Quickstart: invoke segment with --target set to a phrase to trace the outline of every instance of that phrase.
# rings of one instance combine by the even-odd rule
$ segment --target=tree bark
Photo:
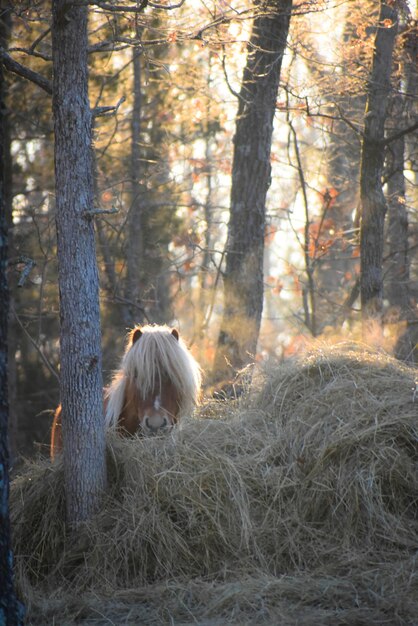
[[[390,145],[388,151],[390,172],[387,184],[388,208],[388,265],[386,282],[386,291],[390,306],[399,307],[400,317],[404,318],[410,304],[409,281],[408,222],[408,214],[405,201],[404,158],[405,138],[401,137]],[[397,112],[397,120],[402,114],[402,103],[396,102],[394,113]]]
[[[384,135],[388,101],[391,90],[390,81],[394,46],[397,33],[398,19],[396,3],[389,4],[382,0],[380,6],[380,11],[368,90],[361,161],[360,182],[361,208],[360,239],[360,290],[363,325],[363,329],[366,334],[370,323],[377,322],[381,325],[383,308],[383,273],[382,269],[384,238],[384,225],[386,210],[386,200],[383,192],[382,177],[385,154],[384,145]]]
[[[15,316],[13,312],[14,308],[14,294],[9,283],[9,315],[7,335],[8,343],[8,420],[9,451],[12,465],[17,455],[18,443],[18,432],[19,428],[17,406],[17,373],[15,356],[17,347],[17,333]],[[3,178],[2,199],[6,222],[8,256],[9,260],[17,256],[14,248],[13,233],[12,199],[13,189],[13,170],[11,152],[11,127],[10,114],[4,101],[3,103],[1,128]],[[8,49],[11,34],[12,22],[10,12],[10,3],[1,2],[2,14],[0,22],[1,36],[1,46],[4,50]],[[2,83],[5,98],[6,86]]]
[[[16,596],[14,584],[13,558],[9,512],[9,456],[8,433],[9,412],[8,395],[8,330],[9,294],[7,274],[8,252],[8,221],[6,217],[6,208],[5,187],[7,186],[5,176],[5,131],[6,127],[5,86],[3,68],[0,64],[0,300],[1,304],[0,309],[0,582],[0,625],[17,626],[23,623],[24,610]],[[2,46],[4,42],[9,10],[1,1],[0,36]]]
[[[63,424],[66,501],[67,522],[71,525],[84,521],[97,510],[106,480],[104,418],[103,414],[99,301],[99,285],[95,251],[94,231],[92,215],[94,188],[91,147],[91,116],[88,93],[87,48],[87,6],[75,6],[66,0],[54,0],[52,29],[54,81],[53,86],[53,111],[54,115],[57,248],[59,280],[61,332],[60,338],[61,354],[61,380],[60,384]]]
[[[389,303],[399,314],[399,320],[406,320],[406,327],[398,338],[394,351],[395,357],[415,365],[418,361],[418,315],[415,297],[411,288],[409,236],[410,232],[406,199],[406,189],[404,171],[405,153],[408,142],[407,136],[402,135],[388,145],[389,160],[387,189],[389,222],[388,229],[388,243],[389,249],[386,285]],[[418,29],[416,21],[411,29],[411,19],[403,36],[403,44],[402,81],[399,79],[399,92],[394,100],[391,116],[393,123],[392,134],[400,130],[399,125],[400,119],[404,128],[408,127],[413,119],[414,103],[417,94],[418,62]],[[403,85],[404,94],[401,90]]]
[[[279,3],[273,0],[261,1],[255,2],[259,12],[254,21],[241,87],[234,140],[231,198],[224,278],[224,309],[214,366],[214,378],[219,380],[228,377],[254,359],[260,327],[263,304],[263,255],[264,251],[266,195],[271,182],[271,170],[270,159],[273,124],[282,60],[286,44],[293,0],[284,0]]]

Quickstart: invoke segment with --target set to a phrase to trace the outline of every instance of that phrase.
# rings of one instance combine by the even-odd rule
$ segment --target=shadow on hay
[[[280,588],[285,601],[293,579],[295,588],[301,588],[301,576],[313,595],[319,580],[328,581],[328,592],[321,595],[331,616],[338,604],[347,612],[365,579],[369,585],[367,607],[374,615],[363,623],[378,623],[390,595],[395,612],[395,596],[402,598],[406,617],[418,608],[417,596],[412,596],[414,556],[418,542],[418,443],[417,404],[411,401],[416,372],[384,356],[355,350],[312,353],[301,362],[274,367],[260,373],[252,391],[231,406],[221,403],[202,408],[205,419],[188,419],[168,438],[148,440],[108,438],[109,488],[102,511],[73,537],[65,536],[62,465],[39,462],[28,466],[12,487],[11,505],[18,578],[27,597],[35,587],[52,592],[64,585],[72,594],[95,593],[101,596],[127,593],[127,589],[160,589],[171,580],[178,593],[181,580],[206,588],[207,606],[212,602],[212,614],[219,617],[220,608],[207,586],[236,599],[226,602],[221,611],[237,611],[237,597],[232,592],[234,581],[250,581],[259,597],[261,580],[268,580],[265,604],[269,611],[295,612],[296,608],[274,600],[272,590]],[[260,603],[251,596],[238,604],[246,614]],[[202,616],[198,595],[189,598],[189,612]]]

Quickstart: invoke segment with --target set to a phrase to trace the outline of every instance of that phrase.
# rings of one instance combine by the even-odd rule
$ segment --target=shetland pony
[[[166,326],[149,325],[143,327],[137,326],[129,333],[125,352],[120,367],[116,372],[108,388],[104,389],[104,408],[106,430],[117,430],[122,436],[131,436],[138,432],[145,436],[151,436],[168,430],[176,424],[181,417],[190,414],[194,407],[198,403],[201,385],[201,369],[187,348],[176,329],[171,329]],[[52,428],[50,452],[52,460],[62,448],[61,405],[55,412]]]

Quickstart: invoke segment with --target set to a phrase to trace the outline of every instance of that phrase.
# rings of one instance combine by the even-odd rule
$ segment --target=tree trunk
[[[219,380],[228,377],[254,359],[260,327],[263,304],[263,260],[265,229],[265,214],[266,196],[271,180],[270,156],[274,117],[282,60],[286,44],[293,0],[283,0],[280,4],[273,0],[255,3],[260,12],[255,18],[247,55],[239,101],[234,142],[230,215],[226,253],[226,263],[224,275],[224,309],[214,366],[214,377]]]
[[[360,287],[363,328],[366,334],[370,323],[377,322],[381,325],[383,305],[383,273],[382,269],[384,236],[384,224],[386,209],[386,202],[382,186],[382,177],[384,161],[384,133],[388,100],[391,89],[390,81],[394,44],[397,33],[398,19],[396,4],[389,4],[382,0],[381,4],[370,78],[365,116],[364,137],[362,147],[360,182],[361,208],[360,241],[361,260]]]
[[[399,314],[399,320],[406,320],[406,327],[399,337],[395,346],[394,353],[397,358],[413,364],[418,363],[418,316],[416,302],[411,285],[410,270],[409,227],[404,170],[405,153],[408,142],[407,137],[401,136],[388,145],[389,161],[389,171],[387,187],[389,215],[388,238],[389,252],[386,284],[389,303]],[[403,37],[403,47],[402,78],[399,82],[399,92],[394,101],[392,113],[393,124],[392,133],[399,132],[400,119],[406,129],[413,118],[414,104],[417,92],[418,64],[418,29],[415,21],[415,28],[411,28],[409,24]]]
[[[315,258],[315,287],[317,291],[317,307],[318,333],[349,312],[341,306],[347,295],[347,290],[353,287],[355,280],[355,268],[359,260],[353,256],[352,233],[354,212],[359,203],[359,180],[361,147],[360,138],[351,125],[347,124],[346,119],[359,128],[364,115],[366,95],[352,76],[359,76],[365,69],[365,53],[360,53],[355,60],[346,58],[346,51],[360,43],[359,20],[366,20],[376,4],[375,0],[351,0],[346,13],[342,38],[341,57],[337,60],[342,72],[334,90],[330,89],[330,80],[335,80],[335,67],[322,69],[321,63],[313,63],[311,70],[327,103],[334,106],[333,111],[340,111],[341,119],[334,119],[329,131],[325,157],[327,186],[323,194],[322,214],[320,220],[322,226],[317,239],[334,239],[333,243],[326,251]],[[346,89],[342,89],[341,80],[346,81]],[[334,231],[334,235],[330,234],[330,229]]]
[[[408,215],[405,203],[404,156],[405,137],[400,137],[389,146],[388,157],[390,171],[387,185],[388,207],[388,266],[385,284],[388,299],[391,306],[399,308],[400,317],[404,318],[409,306],[409,269],[408,246]],[[395,109],[398,113],[397,120],[402,113],[397,105]]]
[[[5,184],[5,118],[6,114],[5,105],[5,86],[3,68],[0,64],[0,300],[1,304],[0,309],[0,582],[0,625],[17,626],[23,623],[23,608],[17,599],[14,588],[13,557],[11,542],[9,511],[9,457],[8,434],[9,409],[8,402],[8,330],[9,296],[7,273],[8,251],[8,226],[6,217]],[[1,6],[0,31],[1,44],[3,45],[9,12],[2,1]]]
[[[95,250],[93,219],[93,203],[94,189],[91,146],[91,115],[88,96],[87,49],[87,7],[77,7],[64,0],[54,0],[52,32],[54,81],[53,88],[53,105],[55,138],[56,218],[57,229],[61,331],[61,401],[62,405],[67,522],[72,525],[84,521],[98,508],[101,496],[106,484],[105,446],[102,389],[100,320],[99,309],[99,286]]]
[[[98,243],[98,252],[102,259],[104,274],[106,279],[104,287],[112,299],[118,298],[120,294],[118,286],[118,278],[115,269],[115,261],[111,251],[109,243],[102,220],[98,219],[95,224],[96,228]],[[99,175],[96,151],[92,145],[92,160],[95,202],[100,206],[100,202],[98,180]],[[92,118],[92,136],[94,139],[96,128],[96,119]]]
[[[127,222],[127,239],[126,264],[127,268],[125,300],[129,303],[126,307],[125,317],[127,324],[131,326],[144,321],[144,316],[141,301],[141,277],[143,266],[143,238],[140,177],[141,173],[141,151],[140,147],[141,135],[142,88],[141,83],[141,48],[136,46],[133,50],[133,104],[131,126],[131,158],[130,167],[131,189],[131,202]],[[141,34],[138,28],[138,37]]]
[[[17,348],[17,334],[16,321],[14,313],[14,299],[12,290],[9,284],[9,315],[7,336],[8,340],[8,419],[9,451],[12,465],[17,455],[19,426],[18,421],[17,400],[17,373],[15,356]],[[2,198],[7,230],[7,244],[9,261],[16,256],[13,238],[13,222],[12,209],[13,187],[13,172],[11,152],[11,127],[10,116],[5,103],[3,103],[2,118],[2,155],[3,179]],[[2,4],[7,8],[2,10],[2,15],[0,23],[1,33],[1,47],[7,51],[10,39],[12,24],[10,13],[10,3]]]
[[[214,177],[215,165],[213,155],[214,133],[210,131],[213,124],[212,107],[212,103],[209,98],[206,103],[206,121],[204,133],[205,151],[205,199],[203,207],[205,228],[204,237],[203,257],[199,269],[199,281],[198,300],[196,308],[195,333],[202,340],[207,332],[207,328],[210,320],[210,291],[208,284],[212,262],[212,249],[214,201],[215,182]],[[213,57],[212,53],[209,53],[208,65],[206,83],[207,92],[211,94],[212,88],[213,77],[212,75]]]

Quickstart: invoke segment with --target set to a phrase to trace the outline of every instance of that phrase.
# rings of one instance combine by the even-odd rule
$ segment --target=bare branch
[[[119,209],[115,207],[110,208],[112,209],[100,209],[98,208],[90,210],[87,210],[83,212],[83,216],[87,219],[91,219],[97,216],[106,215],[111,215],[119,213]]]
[[[222,56],[222,67],[224,75],[225,80],[228,88],[232,95],[236,97],[238,99],[240,98],[240,94],[234,90],[231,84],[230,84],[225,61],[226,57],[225,52]]]
[[[39,53],[31,49],[32,45],[30,49],[26,48],[14,47],[9,49],[10,52],[18,52],[28,54],[26,55],[31,56],[42,59],[43,61],[50,62],[52,61],[52,57],[50,55],[42,54],[44,53]]]
[[[52,83],[42,75],[30,69],[16,61],[2,48],[0,48],[0,59],[7,70],[28,80],[37,85],[50,95],[52,95]]]
[[[91,112],[93,117],[103,117],[107,116],[108,117],[116,114],[118,110],[122,103],[124,103],[126,99],[125,96],[122,96],[116,105],[112,106],[95,107]]]
[[[49,27],[47,30],[42,33],[41,34],[37,39],[35,39],[29,49],[30,53],[33,53],[38,44],[51,32],[51,29]]]
[[[190,39],[203,40],[203,35],[206,31],[218,28],[219,26],[227,24],[235,20],[240,21],[254,18],[255,15],[253,9],[246,9],[239,12],[234,9],[232,9],[235,14],[228,15],[224,14],[217,17],[194,33],[189,35]]]
[[[88,52],[89,54],[97,52],[113,52],[126,49],[129,46],[137,46],[141,44],[141,41],[136,38],[123,37],[119,36],[119,37],[113,39],[99,42],[88,47]]]
[[[150,6],[159,9],[170,10],[175,9],[180,7],[184,4],[185,0],[181,0],[176,4],[171,5],[167,5],[151,2],[150,0],[149,5]]]
[[[99,0],[88,0],[84,1],[83,0],[73,3],[77,6],[96,6],[106,11],[113,12],[121,12],[140,13],[144,11],[148,4],[148,0],[143,0],[140,4],[128,6],[122,5],[113,4]]]
[[[392,142],[397,140],[410,133],[411,133],[417,129],[418,129],[418,120],[416,123],[411,126],[404,129],[395,134],[388,137],[382,142],[383,145],[387,145]]]

